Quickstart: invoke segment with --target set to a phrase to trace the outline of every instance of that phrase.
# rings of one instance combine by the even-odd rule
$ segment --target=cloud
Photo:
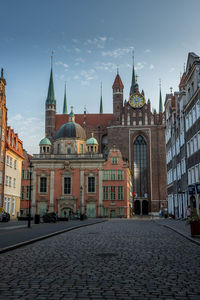
[[[81,85],[85,86],[90,84],[90,81],[95,79],[95,75],[96,71],[93,69],[88,69],[90,70],[85,71],[87,70],[82,70],[80,73],[80,77],[82,78],[81,83]]]
[[[146,49],[145,48],[144,53],[150,53],[153,52],[149,49]]]
[[[66,64],[61,61],[57,61],[55,64],[59,66],[62,66],[66,69],[68,69],[69,65]]]
[[[76,61],[75,63],[76,67],[78,65],[80,65],[80,63],[84,63],[85,61],[83,58],[79,57],[80,58],[76,58],[75,61]]]
[[[138,62],[135,67],[135,69],[136,71],[141,70],[143,69],[146,63],[144,62]]]
[[[173,67],[168,71],[170,72],[174,72],[175,70],[175,68]]]
[[[75,50],[78,54],[81,50],[79,48],[75,48]]]
[[[92,52],[91,50],[87,50],[87,51],[90,55]]]
[[[75,43],[79,43],[79,40],[77,39],[72,39],[72,42]]]
[[[86,42],[86,44],[93,45],[97,47],[98,48],[104,48],[105,44],[107,40],[107,37],[103,36],[104,37],[99,37],[92,39],[88,39]]]
[[[103,57],[107,56],[115,58],[117,58],[121,56],[125,55],[132,52],[134,48],[135,47],[130,47],[126,48],[120,48],[110,51],[104,51],[101,53]]]
[[[77,75],[76,75],[72,78],[76,80],[80,79],[81,78]]]
[[[98,62],[95,64],[95,68],[98,70],[102,70],[107,71],[113,72],[112,71],[117,69],[117,65],[113,63],[110,62],[106,63],[102,62]]]
[[[150,64],[149,69],[152,70],[155,68],[153,64]]]

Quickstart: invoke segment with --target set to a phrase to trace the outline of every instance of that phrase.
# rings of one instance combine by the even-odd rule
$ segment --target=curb
[[[84,224],[65,229],[58,231],[45,235],[41,236],[37,238],[32,239],[24,242],[18,243],[14,245],[10,246],[0,249],[0,254],[8,252],[24,246],[40,241],[57,235],[70,231],[83,227],[89,226],[105,222],[108,220],[102,220],[104,221],[93,222],[95,223]]]
[[[163,225],[159,223],[158,223],[154,220],[153,220],[157,225],[162,226],[171,230],[175,232],[188,240],[197,245],[200,246],[200,241],[198,241],[192,238],[176,229],[168,225],[163,224]]]

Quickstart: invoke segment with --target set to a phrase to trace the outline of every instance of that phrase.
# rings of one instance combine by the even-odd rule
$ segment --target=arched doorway
[[[142,214],[144,215],[148,215],[148,201],[147,200],[143,200],[142,203]]]
[[[138,200],[137,199],[134,203],[134,210],[136,215],[140,215],[140,201]]]

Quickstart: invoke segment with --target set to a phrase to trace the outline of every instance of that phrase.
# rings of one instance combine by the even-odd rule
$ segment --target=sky
[[[83,113],[85,105],[88,113],[98,113],[100,104],[100,87],[102,81],[103,113],[112,113],[112,85],[118,69],[124,86],[124,99],[128,99],[130,89],[133,59],[132,54],[134,49],[134,63],[138,79],[139,88],[144,90],[146,99],[150,98],[152,107],[158,110],[159,100],[159,79],[161,79],[162,96],[164,102],[166,93],[169,93],[171,87],[176,91],[187,60],[188,52],[194,52],[200,56],[199,22],[200,0],[139,0],[56,0],[30,0],[6,1],[0,0],[0,20],[1,24],[0,43],[0,68],[4,67],[4,76],[7,82],[6,91],[8,114],[8,123],[18,134],[23,143],[24,148],[31,154],[39,152],[39,142],[45,135],[45,102],[47,95],[51,63],[51,55],[53,50],[53,69],[55,97],[57,101],[57,113],[62,113],[65,81],[67,86],[67,99],[68,113],[73,105],[75,113]]]

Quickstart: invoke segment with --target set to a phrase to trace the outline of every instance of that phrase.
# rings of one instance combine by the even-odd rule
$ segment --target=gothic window
[[[136,139],[134,143],[134,186],[135,192],[137,197],[145,197],[145,194],[147,194],[147,147],[145,139],[140,135],[136,138]]]

